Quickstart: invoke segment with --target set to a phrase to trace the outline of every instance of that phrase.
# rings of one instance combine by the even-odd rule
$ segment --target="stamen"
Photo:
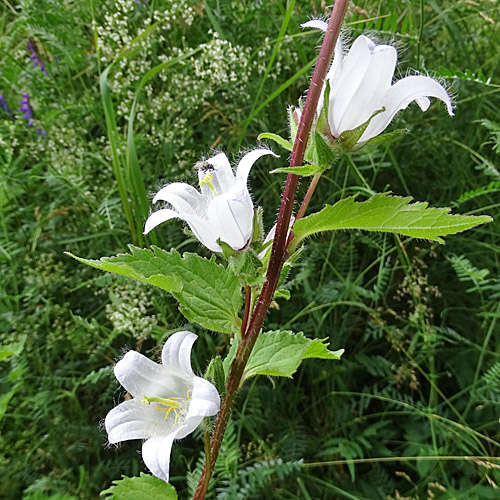
[[[143,398],[142,402],[148,404],[156,403],[165,406],[163,407],[152,407],[156,410],[165,412],[165,420],[167,420],[169,415],[173,411],[175,415],[174,424],[177,427],[177,422],[180,415],[182,415],[183,406],[182,402],[187,400],[186,398],[172,396],[174,397],[165,398],[154,396],[149,397],[143,394]],[[187,395],[187,399],[191,399],[191,395],[190,397],[191,390],[188,390]]]
[[[217,192],[213,183],[213,176],[210,172],[201,179],[199,183],[200,187],[204,185],[207,185],[211,190],[214,194],[214,196],[217,196]]]

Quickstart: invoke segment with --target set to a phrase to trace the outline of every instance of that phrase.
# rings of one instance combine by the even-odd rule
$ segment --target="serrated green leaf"
[[[316,339],[312,340],[307,338],[301,333],[294,333],[290,331],[270,331],[260,335],[257,340],[244,372],[244,380],[256,375],[262,375],[290,377],[295,373],[303,359],[309,358],[332,359],[339,359],[344,350],[333,352],[327,349],[328,345],[324,343],[325,339]]]
[[[291,174],[303,176],[311,176],[317,173],[322,173],[320,172],[324,171],[315,165],[303,165],[305,166],[289,167],[284,167],[275,169],[269,172],[272,174],[279,173]]]
[[[178,496],[173,486],[153,476],[142,473],[139,477],[124,477],[120,480],[113,481],[113,486],[106,490],[102,491],[100,495],[107,500],[177,500]]]
[[[67,254],[82,262],[96,268],[137,279],[143,282],[157,286],[170,292],[179,301],[181,313],[190,321],[198,323],[204,327],[218,332],[231,333],[239,331],[242,322],[238,315],[242,305],[241,284],[239,278],[229,269],[216,263],[214,258],[209,260],[192,253],[179,254],[175,249],[169,252],[157,247],[145,250],[130,245],[131,254],[122,254],[112,257],[104,257],[99,260],[84,259]]]
[[[470,216],[452,215],[449,208],[428,208],[428,202],[419,202],[411,203],[412,197],[398,197],[385,194],[377,194],[367,201],[356,202],[354,196],[340,201],[333,205],[327,205],[323,210],[295,222],[293,230],[298,242],[307,236],[320,232],[332,230],[349,229],[395,233],[416,238],[420,238],[444,243],[442,236],[458,233],[492,220],[490,216]]]
[[[336,351],[331,351],[328,349],[328,345],[323,343],[325,339],[314,339],[308,346],[303,356],[303,359],[313,358],[322,359],[327,359],[338,360],[346,350],[340,349]]]
[[[172,273],[168,263],[158,255],[148,249],[142,249],[129,244],[130,254],[121,254],[111,257],[103,257],[98,260],[86,259],[76,256],[69,252],[64,253],[83,263],[95,268],[116,274],[136,279],[140,281],[160,288],[169,292],[179,291],[182,289],[182,285]]]
[[[259,142],[263,139],[267,139],[271,140],[275,142],[285,149],[291,152],[293,148],[293,144],[289,141],[276,134],[265,132],[267,133],[261,133],[258,137]]]

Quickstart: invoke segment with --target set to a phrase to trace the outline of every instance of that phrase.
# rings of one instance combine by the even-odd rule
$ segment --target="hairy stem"
[[[298,175],[288,174],[282,198],[266,279],[254,311],[247,326],[245,334],[238,347],[235,359],[232,364],[226,387],[226,396],[222,402],[211,440],[211,459],[205,461],[199,483],[192,500],[204,500],[208,485],[219,451],[237,391],[240,386],[244,370],[261,329],[266,315],[274,295],[286,253],[287,236],[298,183]],[[290,161],[290,168],[302,165],[304,155],[324,80],[330,64],[335,46],[346,11],[349,0],[337,0],[335,4],[321,48],[308,92],[304,108],[299,125]]]

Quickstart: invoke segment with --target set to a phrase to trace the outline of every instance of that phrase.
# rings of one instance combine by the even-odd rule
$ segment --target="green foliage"
[[[154,192],[165,182],[193,179],[193,165],[213,147],[235,154],[239,148],[255,147],[257,135],[266,130],[283,137],[295,136],[297,123],[286,111],[307,89],[323,33],[299,28],[305,20],[325,14],[322,2],[204,1],[181,0],[77,2],[0,2],[1,93],[10,105],[15,122],[0,108],[0,346],[24,345],[0,362],[0,394],[13,391],[0,424],[0,498],[8,500],[68,497],[93,500],[123,474],[137,477],[143,469],[139,442],[126,442],[119,448],[105,446],[106,435],[100,424],[118,396],[111,368],[126,348],[137,349],[154,359],[169,332],[186,324],[175,300],[159,288],[94,271],[64,256],[63,251],[94,258],[123,252],[132,237],[112,162],[116,151],[130,202],[136,208],[135,176],[139,168],[147,192]],[[442,246],[365,231],[333,231],[307,240],[292,272],[283,274],[282,289],[294,299],[273,304],[265,328],[301,331],[347,349],[341,363],[305,362],[293,379],[252,377],[239,393],[207,500],[221,495],[261,500],[320,499],[497,499],[499,484],[499,367],[500,309],[499,225],[495,222],[448,238]],[[396,43],[400,54],[396,77],[416,70],[443,79],[458,104],[452,120],[435,103],[423,114],[415,103],[396,116],[387,133],[399,140],[361,148],[324,173],[309,206],[309,214],[357,193],[391,192],[471,215],[488,214],[498,221],[499,92],[498,1],[435,1],[361,0],[352,3],[346,23],[351,38],[368,31],[379,43]],[[267,173],[276,166],[287,166],[285,150],[280,161],[253,169],[249,180],[255,204],[264,207],[262,235],[275,223],[283,179]],[[172,454],[172,481],[182,498],[188,498],[201,472],[199,435],[177,442]],[[214,355],[227,356],[228,337],[212,335],[191,324],[200,337],[192,365],[199,374]],[[204,252],[175,227],[164,224],[143,246],[152,243],[167,250]],[[116,63],[106,76],[118,132],[114,150],[109,140],[99,80],[104,71],[146,29],[131,51]],[[34,127],[28,127],[16,108],[22,92],[29,93],[34,112]],[[29,37],[35,41],[50,75],[33,66],[26,46]],[[132,215],[138,237],[144,221]],[[308,183],[304,177],[297,201]],[[42,127],[48,137],[35,134]]]
[[[340,201],[333,205],[327,205],[321,212],[310,215],[296,222],[294,226],[294,233],[298,241],[316,233],[330,230],[353,229],[371,231],[390,232],[417,238],[421,238],[444,243],[443,236],[463,231],[492,220],[490,216],[471,216],[451,215],[448,208],[428,208],[428,203],[424,202],[411,203],[412,197],[405,198],[390,196],[386,194],[376,194],[369,200],[362,202],[356,202],[354,196]]]
[[[186,253],[182,256],[174,250],[167,252],[157,247],[150,249],[142,249],[129,245],[131,254],[122,254],[112,257],[104,257],[99,260],[85,259],[68,254],[77,260],[98,269],[133,278],[169,291],[180,302],[180,310],[187,319],[215,331],[227,333],[238,331],[241,323],[238,314],[242,304],[241,285],[237,277],[230,269],[216,263],[215,258],[205,259],[196,254]]]
[[[113,486],[101,493],[104,498],[112,500],[155,500],[160,498],[167,500],[177,500],[177,494],[173,486],[153,476],[141,473],[140,477],[134,477],[130,478],[126,477],[120,480],[113,481]]]
[[[294,333],[290,331],[270,331],[259,335],[251,355],[244,372],[244,378],[247,379],[256,375],[261,375],[291,377],[296,371],[300,365],[303,359],[311,358],[324,359],[331,359],[338,360],[344,351],[343,349],[333,352],[328,350],[328,344],[324,343],[325,339],[322,340],[318,339],[311,340],[304,337],[302,333]]]

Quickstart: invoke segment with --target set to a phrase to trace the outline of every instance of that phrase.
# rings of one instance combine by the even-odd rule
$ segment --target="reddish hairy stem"
[[[288,174],[283,194],[265,282],[253,313],[239,346],[234,360],[232,364],[226,387],[226,396],[222,402],[211,440],[211,458],[205,461],[199,483],[192,500],[204,500],[209,482],[220,448],[235,397],[243,376],[244,370],[256,341],[275,292],[286,253],[287,236],[298,183],[298,175]],[[305,150],[317,107],[323,83],[329,67],[335,46],[346,11],[349,0],[337,0],[335,4],[321,48],[308,92],[304,108],[299,125],[290,161],[290,168],[302,165]]]

